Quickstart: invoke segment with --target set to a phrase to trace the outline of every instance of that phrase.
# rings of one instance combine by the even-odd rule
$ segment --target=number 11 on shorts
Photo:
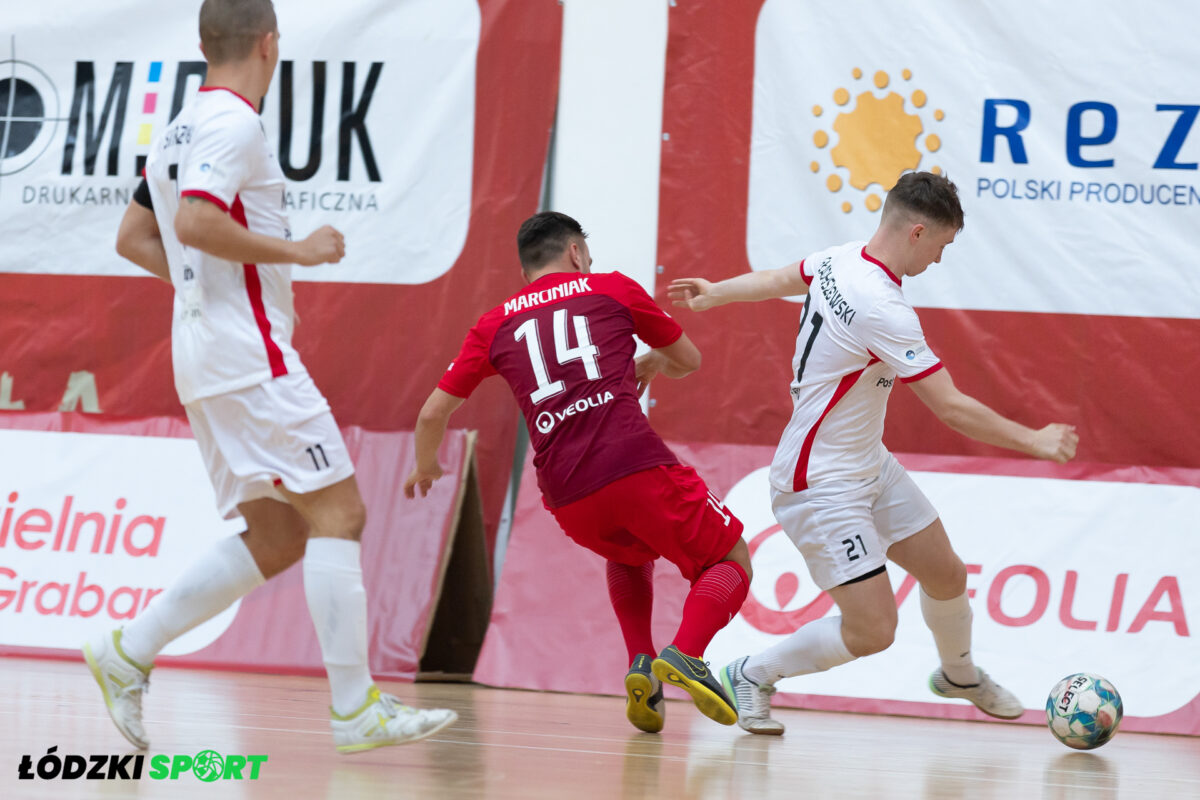
[[[315,468],[318,470],[329,467],[330,463],[321,444],[316,445],[305,448],[305,451],[311,456]],[[320,462],[318,459],[318,453],[320,457]]]

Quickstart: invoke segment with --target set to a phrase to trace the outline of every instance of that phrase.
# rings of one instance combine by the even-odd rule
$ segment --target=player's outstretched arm
[[[694,311],[702,311],[732,302],[754,302],[770,299],[808,294],[808,285],[803,281],[798,261],[781,269],[750,272],[715,283],[699,278],[683,278],[672,281],[668,288],[668,295],[675,306],[688,308]]]
[[[1032,456],[1062,464],[1074,458],[1079,438],[1073,425],[1053,423],[1039,430],[1033,429],[1002,416],[982,403],[958,390],[946,369],[942,369],[924,378],[908,384],[922,401],[949,427],[976,440],[1025,453]]]
[[[219,258],[239,263],[269,264],[276,263],[290,263],[305,266],[339,262],[345,254],[344,238],[340,232],[329,226],[323,226],[305,239],[297,242],[253,232],[244,227],[214,203],[201,197],[189,195],[182,197],[175,221],[176,236],[181,243]]]
[[[117,233],[116,250],[118,254],[168,283],[171,283],[168,263],[154,211],[132,200],[124,213]]]
[[[433,483],[444,474],[437,460],[437,452],[444,438],[449,417],[465,400],[450,394],[439,388],[435,388],[419,412],[415,433],[416,465],[403,484],[405,497],[413,498],[418,487],[422,497],[426,496]]]
[[[641,396],[652,380],[660,374],[670,378],[681,378],[697,370],[701,363],[701,353],[685,332],[673,344],[660,348],[653,349],[635,359],[635,370],[638,395]]]

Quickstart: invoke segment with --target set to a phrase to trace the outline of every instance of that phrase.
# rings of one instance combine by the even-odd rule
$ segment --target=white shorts
[[[287,502],[277,485],[299,494],[320,490],[353,475],[354,468],[339,429],[324,398],[307,373],[286,375],[248,388],[193,401],[184,406],[212,482],[220,512],[227,520],[239,517],[238,504],[262,497]]]
[[[865,481],[822,483],[800,492],[785,492],[771,487],[772,510],[779,524],[803,555],[812,579],[820,589],[827,590],[882,568],[890,546],[924,529],[938,518],[937,511],[894,457],[889,452],[876,479]]]

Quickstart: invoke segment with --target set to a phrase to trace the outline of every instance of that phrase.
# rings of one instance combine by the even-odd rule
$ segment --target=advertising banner
[[[750,3],[688,3],[671,9],[665,91],[659,293],[675,277],[724,278],[747,271],[784,267],[828,246],[871,237],[888,189],[905,169],[936,170],[956,181],[967,225],[926,274],[904,280],[904,293],[917,308],[929,343],[961,387],[1001,412],[1035,427],[1059,420],[1079,426],[1081,459],[1114,464],[1199,467],[1200,438],[1186,397],[1198,384],[1176,366],[1200,361],[1200,283],[1189,255],[1200,244],[1194,219],[1200,204],[1197,62],[1187,59],[1195,13],[1164,0],[1144,6],[1135,30],[1120,3],[858,3],[770,0]],[[653,421],[675,439],[774,444],[791,410],[786,390],[800,312],[797,303],[773,301],[677,316],[704,353],[706,366],[690,380],[656,386]],[[899,452],[1002,455],[938,425],[909,391],[895,390],[885,442]]]
[[[345,233],[347,254],[340,264],[294,270],[298,323],[294,343],[341,424],[376,430],[412,430],[419,409],[479,314],[522,286],[515,248],[516,227],[538,207],[557,93],[561,7],[504,0],[350,0],[336,6],[307,0],[277,4],[281,58],[262,108],[263,127],[288,181],[282,200],[297,238],[327,223]],[[201,84],[207,69],[198,45],[197,3],[153,4],[140,0],[90,5],[53,0],[10,6],[0,18],[0,342],[0,411],[78,411],[124,418],[183,417],[170,377],[171,290],[114,253],[116,229],[156,137]],[[487,386],[455,418],[455,425],[480,430],[481,488],[488,534],[493,537],[510,471],[518,411],[502,386]],[[63,36],[62,20],[88,35]]]
[[[1099,465],[1078,465],[1053,478],[1043,466],[1020,460],[900,454],[899,459],[938,509],[957,552],[966,564],[974,617],[972,652],[976,662],[1019,697],[1027,710],[1021,721],[1043,725],[1046,695],[1060,678],[1079,671],[1099,673],[1117,685],[1126,705],[1122,729],[1200,734],[1200,696],[1186,672],[1170,667],[1197,658],[1195,627],[1200,608],[1194,564],[1200,553],[1187,525],[1200,508],[1200,471],[1131,472]],[[603,559],[569,541],[537,498],[532,469],[527,465],[513,536],[475,678],[486,684],[564,691],[622,694],[627,655],[607,595]],[[815,619],[838,614],[832,599],[815,587],[800,556],[771,513],[766,477],[772,447],[672,444],[680,459],[692,464],[743,523],[754,570],[751,590],[739,614],[716,636],[704,656],[716,669],[740,656],[764,650]],[[773,702],[778,706],[988,720],[970,704],[935,697],[926,686],[938,656],[921,614],[915,579],[889,563],[899,614],[895,643],[885,651],[819,674],[784,679]],[[653,626],[656,647],[665,648],[675,634],[688,586],[670,563],[656,563]],[[589,655],[589,670],[561,670],[555,657],[564,640]],[[1155,547],[1132,546],[1133,531],[1153,529]]]
[[[244,530],[244,523],[219,518],[209,478],[187,426],[172,419],[103,423],[83,414],[9,415],[0,421],[0,448],[6,456],[0,469],[0,654],[41,655],[78,659],[81,643],[100,632],[126,624],[214,542]],[[413,465],[412,433],[378,433],[351,427],[342,429],[368,513],[362,540],[363,577],[368,599],[371,668],[378,677],[413,679],[425,649],[443,585],[473,450],[473,438],[462,431],[451,431],[439,456],[447,476],[422,500],[407,501],[398,489]],[[321,655],[305,599],[301,564],[297,563],[225,610],[169,644],[157,663],[289,673],[323,674]]]

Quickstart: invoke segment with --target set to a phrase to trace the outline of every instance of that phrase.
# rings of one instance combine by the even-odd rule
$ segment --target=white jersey
[[[213,203],[254,232],[291,239],[284,203],[284,174],[268,142],[259,115],[250,102],[228,89],[204,86],[158,138],[147,161],[146,176],[175,291],[172,331],[172,353],[176,388],[183,403],[252,386],[286,374],[305,373],[305,369],[291,343],[294,322],[290,264],[238,264],[178,243],[173,225],[182,197],[197,196]]]
[[[886,404],[896,377],[905,382],[921,379],[943,366],[927,345],[916,313],[903,296],[900,280],[884,264],[870,257],[860,241],[820,251],[801,262],[800,271],[810,290],[802,312],[793,363],[793,413],[779,444],[770,470],[770,482],[778,491],[797,492],[824,481],[867,480],[878,474],[887,454],[882,442]]]

